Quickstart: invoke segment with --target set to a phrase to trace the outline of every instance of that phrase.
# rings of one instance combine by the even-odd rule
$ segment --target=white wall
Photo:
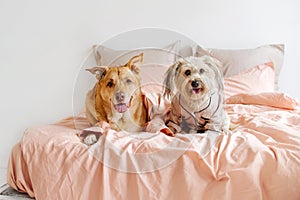
[[[0,103],[1,118],[0,135],[0,167],[6,167],[9,153],[13,145],[19,141],[25,129],[32,126],[51,123],[68,116],[72,114],[72,93],[74,81],[81,64],[88,55],[92,44],[101,42],[121,32],[144,27],[159,27],[174,30],[186,35],[198,43],[206,47],[227,48],[253,48],[262,44],[275,43],[286,43],[286,52],[285,61],[280,80],[280,89],[295,97],[300,98],[300,91],[296,85],[300,85],[300,80],[297,75],[300,74],[300,58],[298,54],[300,43],[300,11],[300,0],[253,0],[249,1],[231,0],[224,1],[212,0],[189,0],[185,1],[175,0],[154,0],[150,1],[132,0],[123,1],[111,0],[88,0],[84,1],[68,0],[54,0],[50,1],[36,0],[19,1],[15,0],[0,0],[0,88],[1,94]]]

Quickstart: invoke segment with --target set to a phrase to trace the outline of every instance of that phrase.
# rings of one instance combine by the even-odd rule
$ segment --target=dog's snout
[[[193,80],[191,83],[192,87],[195,88],[199,87],[200,83],[198,80]]]
[[[125,97],[125,94],[122,92],[118,92],[118,94],[117,92],[115,96],[117,101],[120,102],[124,101]]]

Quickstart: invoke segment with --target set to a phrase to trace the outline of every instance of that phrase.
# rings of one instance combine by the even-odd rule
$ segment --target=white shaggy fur
[[[207,130],[211,130],[220,132],[229,129],[229,119],[223,107],[223,91],[224,89],[222,76],[218,68],[220,66],[220,62],[213,58],[208,56],[203,56],[201,57],[189,57],[178,61],[169,68],[166,75],[164,83],[165,85],[164,96],[172,97],[172,103],[166,124],[173,133],[196,133],[194,132],[202,133]]]

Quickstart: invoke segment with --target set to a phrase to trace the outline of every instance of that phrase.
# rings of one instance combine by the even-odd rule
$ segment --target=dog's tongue
[[[200,91],[200,89],[192,89],[192,93],[194,94],[198,94]]]
[[[127,105],[124,103],[120,103],[122,104],[118,104],[114,105],[115,109],[120,113],[122,113],[126,112],[127,108]]]

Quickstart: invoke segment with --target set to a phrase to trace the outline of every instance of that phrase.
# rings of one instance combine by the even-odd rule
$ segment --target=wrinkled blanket
[[[220,135],[214,132],[209,132],[202,134],[178,134],[174,138],[159,132],[153,133],[145,132],[138,134],[123,132],[116,132],[110,129],[108,125],[103,123],[104,132],[97,143],[89,147],[82,143],[77,135],[83,129],[89,126],[84,116],[69,117],[55,124],[33,127],[26,130],[20,142],[15,145],[11,152],[8,173],[8,183],[14,188],[38,199],[44,200],[49,199],[85,199],[132,199],[248,199],[279,199],[300,200],[300,113],[298,101],[281,93],[264,93],[257,95],[239,95],[227,99],[226,109],[232,121],[232,130]]]

